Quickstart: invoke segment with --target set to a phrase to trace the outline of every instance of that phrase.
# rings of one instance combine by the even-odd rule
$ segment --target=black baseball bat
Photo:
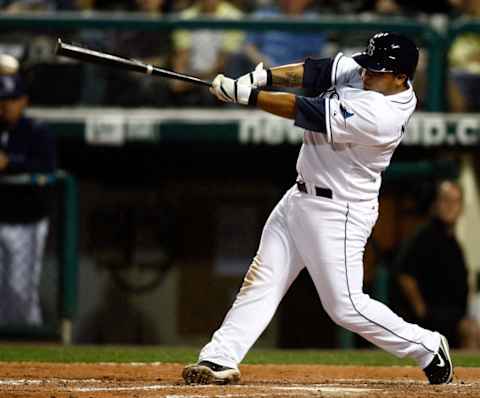
[[[153,65],[144,63],[138,60],[132,59],[97,51],[82,47],[62,42],[60,37],[57,42],[56,50],[56,54],[86,62],[127,70],[179,80],[199,85],[211,87],[212,83],[196,77],[157,67]]]

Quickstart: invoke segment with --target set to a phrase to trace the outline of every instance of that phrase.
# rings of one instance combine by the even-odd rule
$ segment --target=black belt
[[[333,195],[332,190],[328,188],[324,188],[315,186],[315,195],[321,197],[332,199]],[[296,183],[297,187],[301,192],[308,193],[305,182],[297,181]]]

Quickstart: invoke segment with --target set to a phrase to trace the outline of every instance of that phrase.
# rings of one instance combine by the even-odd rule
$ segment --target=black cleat
[[[187,384],[221,384],[219,385],[234,383],[240,381],[240,373],[238,369],[226,367],[209,361],[202,361],[196,364],[188,365],[183,369],[182,376],[186,383]]]
[[[432,360],[428,366],[423,370],[429,380],[430,384],[447,384],[451,382],[453,378],[453,367],[449,351],[449,347],[447,339],[442,335],[440,345],[438,351],[434,356]]]

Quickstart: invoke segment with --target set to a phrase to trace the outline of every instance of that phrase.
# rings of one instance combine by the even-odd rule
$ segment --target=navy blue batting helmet
[[[396,33],[386,32],[381,32],[374,35],[369,39],[367,47],[365,51],[353,55],[353,59],[361,66],[366,69],[377,72],[392,72],[398,74],[406,74],[409,79],[413,79],[418,62],[419,55],[419,51],[414,42],[405,36]]]

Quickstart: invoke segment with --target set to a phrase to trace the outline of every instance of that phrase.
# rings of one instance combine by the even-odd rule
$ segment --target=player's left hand
[[[212,87],[210,88],[210,92],[222,101],[226,102],[237,103],[245,105],[248,105],[250,96],[253,88],[248,85],[240,84],[235,80],[224,76],[220,74],[216,76],[212,83]]]

